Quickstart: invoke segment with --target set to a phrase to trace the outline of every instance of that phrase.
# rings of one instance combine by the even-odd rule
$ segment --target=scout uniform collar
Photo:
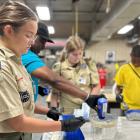
[[[67,58],[64,63],[65,63],[65,65],[69,67],[73,67],[74,66],[70,63],[69,62]],[[80,61],[77,65],[76,63],[77,66],[76,67],[81,65],[81,63]]]
[[[65,63],[66,66],[71,67],[72,66],[71,62],[70,64],[67,58],[64,63]]]
[[[11,50],[3,46],[0,46],[0,48],[1,52],[5,55],[6,59],[7,59],[11,58],[19,63],[21,63],[21,58],[16,56],[14,52]]]

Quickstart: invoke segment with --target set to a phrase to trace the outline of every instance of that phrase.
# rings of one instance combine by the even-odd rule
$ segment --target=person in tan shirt
[[[53,68],[54,72],[55,72],[62,76],[79,87],[80,87],[81,90],[94,95],[98,95],[100,90],[98,73],[95,62],[90,58],[84,58],[83,53],[84,53],[85,43],[80,37],[75,35],[76,36],[71,36],[67,39],[65,47],[62,52],[61,60],[58,62],[54,64]],[[56,108],[59,101],[60,105],[59,107],[62,108],[64,114],[72,114],[74,113],[74,109],[78,109],[81,108],[83,102],[84,101],[79,98],[74,98],[73,96],[66,94],[60,94],[61,91],[60,91],[53,89],[51,101],[51,106]]]
[[[36,111],[36,107],[34,103],[34,96],[31,79],[21,62],[21,55],[27,52],[27,51],[34,42],[35,36],[37,31],[37,27],[38,19],[36,15],[30,8],[23,4],[19,2],[13,1],[8,1],[0,6],[0,140],[31,140],[31,134],[29,133],[36,132],[63,131],[71,131],[75,130],[85,123],[84,119],[80,117],[71,119],[66,121],[49,121],[37,119],[33,118],[34,112],[43,113],[44,109]],[[80,97],[84,100],[87,96],[84,95]],[[78,88],[74,88],[80,92]]]
[[[38,113],[43,114],[47,113],[49,110],[45,108],[37,108],[34,104],[32,84],[29,76],[21,62],[21,55],[27,52],[30,47],[34,44],[36,37],[38,19],[35,13],[27,6],[19,2],[13,1],[7,1],[2,5],[0,7],[0,74],[0,83],[1,81],[0,88],[0,140],[17,140],[31,140],[31,135],[26,133],[38,132],[61,131],[73,131],[77,129],[86,122],[84,119],[80,117],[64,121],[48,121],[44,120],[36,119],[32,117],[34,113]],[[47,67],[41,67],[33,73],[36,77],[41,79],[45,81],[48,80],[50,85],[62,91],[67,94],[77,97],[85,101],[91,108],[95,108],[97,104],[97,100],[104,96],[98,96],[90,95],[83,91],[79,89],[79,88],[63,78],[56,74]]]

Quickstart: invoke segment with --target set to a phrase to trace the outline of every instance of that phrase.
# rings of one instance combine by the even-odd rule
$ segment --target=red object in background
[[[99,77],[101,88],[105,87],[106,85],[106,77],[107,71],[105,69],[101,68],[99,70],[98,68]]]

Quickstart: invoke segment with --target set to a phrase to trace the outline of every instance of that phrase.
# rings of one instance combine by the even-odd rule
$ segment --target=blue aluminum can
[[[106,115],[107,111],[107,106],[108,102],[106,98],[101,98],[99,99],[98,100],[98,104],[97,102],[98,108],[98,115],[99,119],[104,119]]]

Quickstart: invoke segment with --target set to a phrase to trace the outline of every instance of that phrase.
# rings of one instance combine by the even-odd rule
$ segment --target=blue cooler
[[[64,136],[63,140],[85,140],[84,136],[81,130],[79,129],[81,128],[77,129],[76,131],[68,132],[64,132]],[[62,115],[62,120],[66,120],[71,118],[74,117],[73,115],[69,114],[67,115]]]

